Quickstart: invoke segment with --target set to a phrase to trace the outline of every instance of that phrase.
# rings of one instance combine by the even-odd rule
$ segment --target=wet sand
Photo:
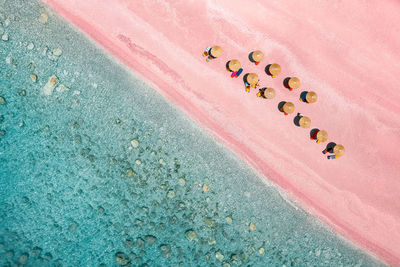
[[[268,5],[256,0],[255,8],[243,7],[240,1],[196,2],[192,3],[114,0],[112,4],[99,0],[78,1],[46,0],[48,4],[142,78],[245,161],[282,188],[295,200],[342,235],[393,265],[399,265],[400,257],[400,212],[400,156],[396,149],[400,141],[400,94],[397,86],[400,73],[400,17],[400,3],[387,0],[383,6],[379,1],[342,3],[318,3],[306,1],[291,6],[289,1],[273,1]],[[325,146],[309,141],[309,130],[298,128],[293,123],[294,114],[286,117],[276,109],[281,100],[295,102],[296,110],[311,118],[312,126],[329,131],[329,140],[345,145],[346,153],[341,159],[329,161],[321,153]],[[274,87],[277,94],[274,100],[266,100],[255,97],[256,90],[246,94],[241,77],[233,80],[225,69],[226,61],[235,58],[241,60],[245,72],[257,72],[261,78],[260,86]],[[201,55],[204,49],[211,44],[219,44],[225,50],[220,58],[207,63]],[[282,80],[288,76],[298,76],[302,83],[300,89],[290,92],[282,86]],[[298,96],[304,90],[318,92],[318,102],[314,104],[299,103]],[[248,53],[257,49],[264,51],[266,59],[257,67],[248,61]],[[276,62],[282,66],[282,72],[275,80],[265,74],[265,65]]]

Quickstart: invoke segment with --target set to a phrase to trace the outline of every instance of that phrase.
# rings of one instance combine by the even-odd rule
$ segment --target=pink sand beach
[[[196,1],[67,0],[45,0],[49,5],[152,86],[233,152],[285,191],[293,199],[344,237],[394,266],[400,266],[400,154],[397,149],[400,145],[400,15],[400,2],[396,0],[346,1],[293,1],[285,0],[265,1],[257,0],[247,7],[240,0]],[[245,72],[255,72],[261,77],[260,86],[275,88],[276,96],[273,100],[256,98],[256,90],[245,93],[242,77],[233,80],[225,68],[226,61],[237,58],[241,61]],[[321,152],[326,146],[309,140],[309,133],[312,128],[326,129],[329,134],[329,140],[345,145],[345,156],[329,161]],[[222,57],[207,63],[201,54],[207,46],[219,44],[224,49]],[[295,126],[292,120],[298,111],[310,117],[312,121],[311,129],[303,129]],[[314,105],[299,102],[299,93],[305,90],[318,92],[319,99]],[[283,87],[282,82],[287,75],[301,78],[301,87],[291,92]],[[296,106],[295,113],[285,117],[277,108],[278,103],[284,100],[293,102]],[[269,63],[280,63],[282,72],[276,79],[266,75],[263,68]],[[264,51],[265,59],[258,67],[248,61],[248,54],[256,49]]]

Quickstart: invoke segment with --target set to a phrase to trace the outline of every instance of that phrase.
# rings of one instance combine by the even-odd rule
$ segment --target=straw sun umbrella
[[[309,117],[303,116],[299,119],[299,123],[300,127],[305,128],[309,128],[311,125],[311,119]]]
[[[258,83],[259,79],[257,74],[255,73],[250,73],[248,74],[246,79],[249,84],[252,85],[256,85]]]
[[[288,84],[289,88],[294,89],[296,89],[300,87],[300,79],[296,77],[291,77],[288,82]]]
[[[264,97],[268,99],[273,99],[275,96],[275,90],[272,88],[266,88],[264,92]]]
[[[257,50],[251,53],[253,54],[251,55],[253,60],[256,62],[261,62],[263,60],[264,56],[264,54],[259,50]]]
[[[345,149],[343,145],[339,144],[335,146],[333,150],[334,153],[336,157],[339,157],[343,155],[345,151]]]
[[[308,92],[306,95],[306,99],[308,103],[312,103],[316,102],[318,97],[316,93],[312,91]]]
[[[219,46],[213,46],[210,51],[210,53],[213,57],[217,58],[218,57],[222,54],[222,48]]]
[[[328,140],[328,134],[325,130],[321,130],[317,133],[317,137],[316,135],[318,143],[324,142]]]
[[[286,102],[283,106],[282,108],[285,114],[286,116],[286,114],[290,114],[294,112],[295,108],[295,105],[291,102]]]
[[[268,70],[271,75],[273,78],[280,74],[281,70],[281,66],[278,64],[275,63],[270,65]]]
[[[228,64],[228,66],[229,70],[233,72],[237,72],[241,67],[241,64],[239,60],[235,59],[231,60],[230,60]]]

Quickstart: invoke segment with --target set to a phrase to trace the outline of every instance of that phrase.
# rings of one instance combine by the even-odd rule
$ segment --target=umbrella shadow
[[[246,84],[248,75],[250,74],[248,73],[246,73],[243,77],[243,81],[246,86]]]
[[[315,135],[315,133],[319,131],[319,129],[317,128],[315,128],[311,130],[310,133],[310,138]]]
[[[253,63],[257,62],[255,61],[254,61],[253,57],[252,57],[254,52],[250,52],[252,53],[249,53],[248,57],[249,61],[251,61]]]
[[[269,72],[271,71],[269,70],[272,64],[268,64],[265,68],[265,71],[268,76],[272,76],[273,75]]]
[[[301,91],[300,97],[301,101],[308,103],[306,99],[306,94],[307,96],[308,91],[303,91],[302,93]]]
[[[333,142],[329,142],[331,143],[328,143],[325,150],[330,153],[333,153],[333,150],[336,145],[337,144]]]
[[[283,109],[284,104],[288,102],[285,101],[281,101],[278,105],[278,110],[283,113],[284,112]]]
[[[283,81],[283,83],[284,87],[289,89],[289,83],[290,77],[286,77]]]
[[[226,66],[226,70],[230,72],[232,72],[229,67],[229,64],[231,60],[229,60],[228,62],[227,60]]]
[[[297,115],[293,118],[295,119],[293,120],[295,125],[299,127],[300,127],[299,120],[300,122],[301,116]]]

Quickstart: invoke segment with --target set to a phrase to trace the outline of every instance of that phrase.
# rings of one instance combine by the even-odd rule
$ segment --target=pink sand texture
[[[284,0],[266,1],[259,0],[251,1],[227,0],[211,1],[135,0],[45,0],[49,5],[152,86],[237,155],[283,189],[296,201],[339,233],[392,265],[400,266],[400,95],[398,87],[400,82],[400,2],[395,0],[313,1],[309,0],[297,1]],[[226,61],[236,58],[242,62],[244,73],[257,72],[261,78],[260,86],[274,87],[277,94],[274,100],[258,99],[253,88],[250,94],[245,92],[242,77],[233,80],[225,68]],[[343,144],[346,149],[345,156],[329,161],[321,152],[327,143],[319,144],[309,140],[309,131],[315,127],[328,130],[329,140]],[[223,49],[222,57],[207,63],[201,54],[208,45],[220,45]],[[312,119],[312,127],[306,130],[295,126],[292,120],[298,111]],[[301,103],[298,99],[302,90],[315,91],[320,95],[316,104]],[[301,87],[291,92],[283,87],[282,82],[287,75],[301,78]],[[285,117],[276,107],[281,100],[292,101],[296,106],[295,113]],[[283,72],[275,79],[265,74],[264,67],[271,63],[280,63]],[[265,59],[258,67],[248,61],[248,54],[257,49],[264,51]]]

